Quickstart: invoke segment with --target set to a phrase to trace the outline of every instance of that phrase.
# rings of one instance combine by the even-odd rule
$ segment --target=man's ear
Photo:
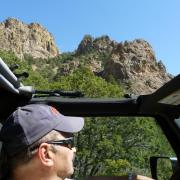
[[[46,143],[42,143],[39,147],[38,152],[38,157],[43,165],[48,166],[50,167],[54,165],[54,157],[55,159],[54,155],[55,155],[51,150],[50,145]]]

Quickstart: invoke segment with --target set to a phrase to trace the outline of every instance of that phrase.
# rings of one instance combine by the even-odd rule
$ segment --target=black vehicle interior
[[[11,113],[19,106],[34,103],[41,103],[51,105],[55,107],[59,110],[65,115],[73,116],[94,117],[115,117],[119,116],[126,117],[152,117],[156,119],[159,125],[164,133],[176,155],[177,159],[175,159],[168,157],[151,157],[150,161],[152,178],[157,179],[157,163],[159,159],[168,158],[171,162],[174,168],[174,174],[171,179],[180,179],[178,161],[180,158],[180,90],[180,75],[177,76],[153,93],[148,95],[141,95],[137,96],[127,95],[122,99],[109,98],[105,99],[87,98],[83,98],[81,92],[73,92],[51,91],[36,91],[29,87],[24,86],[12,74],[13,74],[7,66],[2,63],[0,65],[0,110],[0,118],[2,125],[3,122],[8,116]]]

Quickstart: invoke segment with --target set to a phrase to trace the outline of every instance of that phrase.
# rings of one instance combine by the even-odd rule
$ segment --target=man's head
[[[19,107],[4,123],[0,133],[0,139],[3,143],[3,148],[6,152],[9,159],[17,159],[17,157],[22,157],[21,163],[16,163],[24,165],[27,164],[26,160],[29,164],[29,160],[33,159],[34,165],[40,166],[45,169],[49,167],[50,170],[57,172],[59,176],[65,176],[69,175],[73,173],[73,165],[72,163],[74,156],[75,149],[72,144],[72,133],[78,132],[83,128],[84,122],[83,118],[75,117],[68,117],[61,114],[53,107],[45,105],[33,104],[22,107]],[[23,157],[25,155],[30,157]]]

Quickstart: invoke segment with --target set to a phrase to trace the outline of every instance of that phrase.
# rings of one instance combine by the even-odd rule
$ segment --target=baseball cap
[[[74,133],[79,131],[83,128],[84,124],[84,119],[80,117],[75,117],[65,116],[55,109],[54,107],[42,104],[31,104],[22,107],[18,107],[16,111],[14,111],[4,123],[1,129],[0,134],[0,141],[2,141],[4,147],[8,155],[10,156],[15,154],[26,148],[40,139],[48,133],[53,130],[60,131],[58,132],[63,132]]]

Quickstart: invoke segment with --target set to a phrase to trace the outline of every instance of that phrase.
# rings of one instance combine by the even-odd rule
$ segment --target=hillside
[[[16,19],[12,18],[7,18],[4,22],[0,23],[0,49],[2,50],[11,51],[15,53],[18,57],[22,59],[25,55],[30,55],[35,58],[45,58],[54,57],[58,55],[59,54],[59,50],[58,50],[56,45],[55,44],[53,36],[44,28],[39,24],[37,23],[26,24]]]
[[[157,60],[153,49],[149,43],[142,39],[136,39],[133,41],[118,42],[111,40],[109,36],[105,36],[94,38],[86,34],[74,52],[59,54],[59,50],[58,50],[53,37],[48,31],[39,24],[36,23],[26,24],[16,19],[10,18],[0,24],[0,50],[13,52],[16,56],[24,61],[28,61],[31,65],[34,71],[45,71],[49,72],[48,76],[52,79],[56,79],[61,76],[68,75],[80,67],[87,67],[96,75],[103,78],[109,82],[116,81],[118,84],[123,86],[127,93],[138,94],[146,94],[154,92],[154,91],[172,78],[172,76],[166,72],[166,69],[162,62]]]
[[[96,54],[88,59],[92,59],[89,62],[93,68],[95,72],[107,80],[112,77],[118,82],[123,85],[130,93],[137,94],[145,94],[153,92],[158,88],[168,81],[173,77],[167,73],[164,65],[161,61],[157,61],[153,49],[150,44],[146,41],[142,39],[136,39],[133,41],[128,42],[128,41],[118,43],[118,42],[112,40],[107,36],[103,36],[99,38],[94,39],[90,36],[85,36],[81,42],[76,52],[79,55],[85,55],[89,56],[91,54]]]

